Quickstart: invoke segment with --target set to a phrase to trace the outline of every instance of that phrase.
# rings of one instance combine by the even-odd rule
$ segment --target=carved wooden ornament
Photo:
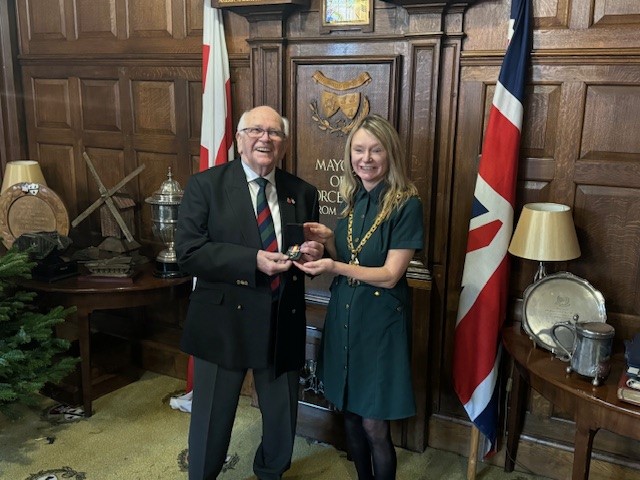
[[[312,112],[312,118],[318,125],[318,129],[331,133],[335,133],[339,136],[346,136],[358,122],[369,114],[370,106],[368,97],[360,92],[340,94],[324,90],[320,93],[320,107],[317,100],[313,100],[309,105]],[[371,76],[366,72],[362,72],[354,78],[346,81],[340,81],[327,77],[321,72],[317,70],[312,77],[315,82],[325,87],[339,91],[345,91],[355,89],[371,82]],[[338,118],[332,118],[339,112],[343,113]]]

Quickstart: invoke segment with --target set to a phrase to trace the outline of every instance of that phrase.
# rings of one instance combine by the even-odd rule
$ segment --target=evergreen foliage
[[[31,278],[31,271],[36,262],[31,261],[27,252],[11,249],[0,258],[0,412],[10,416],[14,411],[13,406],[17,404],[34,405],[38,399],[37,393],[48,382],[56,383],[63,379],[74,367],[78,359],[63,355],[69,348],[70,344],[67,340],[55,338],[53,329],[55,325],[63,322],[67,315],[75,311],[75,307],[70,308],[56,307],[46,313],[41,313],[34,304],[36,293],[27,291],[19,285],[18,280]]]

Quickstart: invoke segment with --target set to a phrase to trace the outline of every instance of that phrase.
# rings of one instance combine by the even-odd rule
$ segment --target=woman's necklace
[[[351,257],[349,263],[351,265],[359,265],[359,261],[357,257],[366,243],[382,222],[382,221],[386,216],[386,210],[384,210],[377,215],[372,225],[356,247],[354,247],[353,240],[353,224],[354,210],[352,209],[349,214],[348,220],[347,237],[347,246],[351,253]],[[348,276],[348,282],[349,286],[359,286],[360,281]]]

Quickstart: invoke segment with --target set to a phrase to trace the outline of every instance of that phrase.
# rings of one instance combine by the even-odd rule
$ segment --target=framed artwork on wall
[[[327,33],[333,30],[346,30],[357,29],[370,33],[373,29],[373,0],[322,0],[321,31]]]

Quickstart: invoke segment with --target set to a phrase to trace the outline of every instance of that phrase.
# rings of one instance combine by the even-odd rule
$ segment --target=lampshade
[[[47,186],[42,171],[38,162],[31,160],[19,160],[17,161],[8,162],[6,166],[0,191],[2,193],[14,184],[25,182],[36,183]]]
[[[563,261],[578,258],[581,254],[570,207],[561,204],[551,203],[531,203],[524,206],[508,249],[513,255],[527,259],[539,261]]]

